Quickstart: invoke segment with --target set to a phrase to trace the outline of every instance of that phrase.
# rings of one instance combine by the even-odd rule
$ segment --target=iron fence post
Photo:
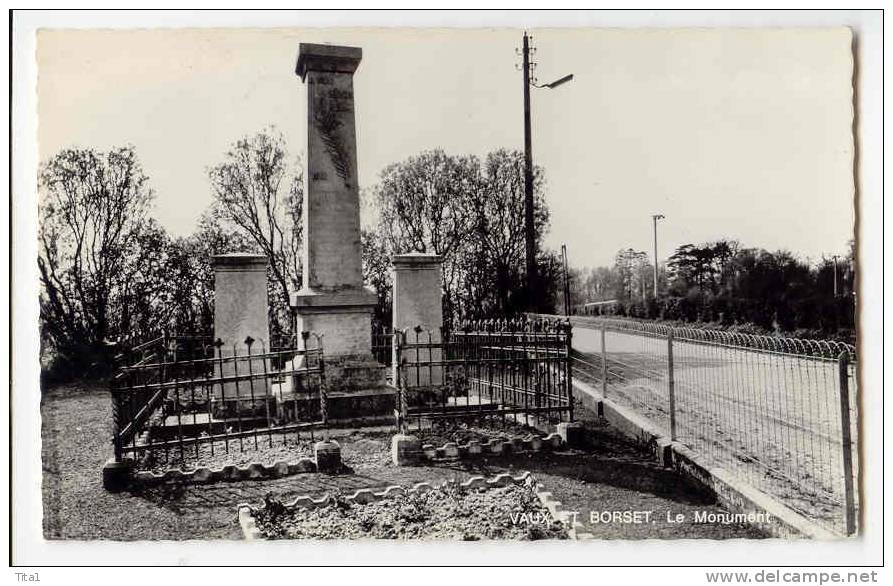
[[[565,324],[566,332],[566,343],[565,364],[567,392],[567,397],[569,405],[569,421],[574,421],[574,402],[572,378],[572,364],[571,360],[572,350],[572,328],[570,320],[568,318]]]
[[[328,397],[327,382],[325,374],[325,360],[323,342],[323,335],[316,333],[315,338],[317,343],[319,376],[320,387],[319,391],[320,399],[320,416],[323,427],[324,441],[329,441],[330,437],[328,407]]]
[[[601,326],[601,343],[602,371],[602,392],[603,398],[607,398],[607,390],[608,382],[607,378],[608,374],[607,363],[606,338],[606,328],[603,323]]]
[[[114,446],[114,458],[116,462],[121,462],[123,453],[122,449],[121,432],[122,427],[121,400],[121,386],[117,382],[116,377],[113,377],[111,387],[112,404],[114,428],[113,444]]]
[[[844,486],[846,534],[851,536],[856,530],[855,491],[853,467],[851,423],[850,414],[849,369],[849,359],[847,354],[844,350],[839,356],[838,360],[840,389],[841,431]]]
[[[677,441],[676,418],[675,383],[674,376],[673,343],[673,333],[671,329],[667,336],[667,340],[668,358],[667,362],[668,370],[668,385],[669,407],[670,433],[670,437],[671,441]]]
[[[405,330],[400,330],[394,329],[392,339],[392,357],[393,381],[397,389],[397,404],[395,407],[395,423],[399,433],[404,434],[407,432],[406,426],[407,406],[405,392],[405,386],[401,375],[402,359],[402,347],[405,341]]]

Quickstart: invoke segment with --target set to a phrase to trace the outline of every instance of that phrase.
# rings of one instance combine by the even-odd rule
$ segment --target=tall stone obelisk
[[[365,364],[376,365],[371,353],[371,315],[376,302],[376,294],[364,288],[362,275],[359,204],[353,77],[362,57],[361,48],[300,43],[296,72],[307,85],[308,134],[303,212],[304,234],[302,289],[291,295],[291,304],[296,313],[298,330],[323,334],[324,351],[330,365],[351,363],[356,370]],[[379,373],[372,377],[379,381]]]

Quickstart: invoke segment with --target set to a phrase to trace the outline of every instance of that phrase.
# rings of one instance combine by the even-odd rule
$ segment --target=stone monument
[[[267,278],[268,258],[261,255],[239,253],[213,256],[212,261],[215,277],[214,322],[214,338],[223,342],[218,351],[222,360],[215,364],[215,377],[233,377],[266,372],[269,368],[262,358],[250,359],[248,353],[261,355],[269,350],[269,328]],[[271,394],[266,377],[251,378],[213,386],[213,409],[216,414],[230,416],[236,413],[236,406],[246,414],[264,406],[263,400]],[[229,359],[235,355],[246,357],[239,360]],[[249,338],[254,341],[249,345],[245,343]]]
[[[353,76],[361,60],[361,48],[300,43],[296,72],[307,86],[308,134],[303,211],[304,233],[302,287],[290,297],[298,330],[321,334],[329,385],[337,390],[366,389],[385,386],[386,369],[375,360],[371,352],[371,317],[376,301],[376,295],[363,286],[362,271]]]
[[[405,331],[409,343],[416,342],[437,344],[441,341],[442,311],[441,274],[442,257],[432,254],[411,253],[392,256],[393,309],[392,322],[394,332]],[[443,366],[429,364],[441,361],[444,351],[438,347],[429,347],[424,349],[407,350],[401,358],[404,362],[404,373],[403,382],[407,409],[429,401],[431,391],[438,395],[437,388],[444,384]],[[392,437],[391,452],[393,464],[399,466],[413,465],[420,462],[422,450],[419,438],[406,432],[405,421],[400,432]],[[393,376],[395,381],[398,373],[395,359]],[[420,328],[417,339],[416,328]]]
[[[392,318],[394,332],[405,330],[407,338],[410,343],[415,341],[416,334],[414,330],[417,326],[421,328],[419,342],[429,343],[436,344],[441,342],[441,329],[443,322],[441,271],[442,257],[438,255],[420,253],[399,254],[392,257],[393,307]],[[407,365],[404,383],[409,387],[439,386],[443,384],[443,368],[439,366],[426,366],[416,369],[412,368],[413,364],[420,363],[439,362],[442,358],[442,350],[438,348],[429,348],[422,350],[409,350],[404,358]]]

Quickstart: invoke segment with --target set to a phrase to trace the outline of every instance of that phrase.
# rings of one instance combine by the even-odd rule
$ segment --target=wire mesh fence
[[[574,348],[572,354],[575,377],[601,391],[604,396],[643,415],[672,438],[696,450],[713,465],[723,467],[819,523],[839,533],[850,534],[856,531],[858,454],[853,441],[857,436],[857,365],[855,347],[841,342],[750,335],[694,328],[683,328],[625,319],[574,317]]]

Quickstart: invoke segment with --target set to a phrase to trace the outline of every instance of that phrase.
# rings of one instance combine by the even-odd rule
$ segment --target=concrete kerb
[[[612,402],[590,386],[575,380],[573,384],[585,407],[602,417],[623,434],[650,447],[656,460],[666,467],[674,469],[697,481],[715,494],[719,503],[734,513],[768,513],[770,521],[768,527],[773,536],[785,538],[804,538],[824,540],[838,539],[842,537],[822,527],[756,488],[742,481],[723,468],[707,465],[697,452],[678,442],[672,441],[649,421],[636,413]]]

